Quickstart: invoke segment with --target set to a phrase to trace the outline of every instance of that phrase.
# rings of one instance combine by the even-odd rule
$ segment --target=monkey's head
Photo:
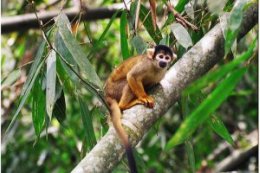
[[[174,61],[176,58],[176,54],[173,53],[171,49],[167,46],[163,45],[158,45],[154,47],[156,48],[150,49],[148,49],[147,52],[149,58],[153,59],[156,66],[156,67],[161,68],[168,68],[172,61]]]

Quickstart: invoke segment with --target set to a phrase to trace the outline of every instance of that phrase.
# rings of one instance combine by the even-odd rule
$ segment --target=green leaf
[[[20,111],[29,95],[31,90],[38,75],[44,63],[44,59],[46,58],[42,58],[42,57],[44,53],[45,43],[46,45],[45,41],[44,41],[39,48],[34,62],[33,63],[29,73],[29,75],[23,87],[23,89],[20,96],[20,100],[19,105],[8,127],[5,133],[8,133],[10,129],[11,129],[14,124],[14,123],[18,116]]]
[[[140,36],[137,35],[135,36],[131,39],[131,43],[132,45],[136,50],[138,54],[143,54],[146,50],[148,46]]]
[[[122,53],[123,59],[127,59],[130,55],[128,47],[127,36],[127,12],[124,10],[122,13],[120,20],[120,34],[121,50]]]
[[[175,10],[179,12],[180,13],[184,10],[185,6],[189,1],[190,0],[179,0],[177,5],[175,6]]]
[[[63,123],[66,117],[66,107],[65,96],[63,91],[62,88],[61,88],[59,96],[57,96],[58,98],[56,100],[53,111],[53,115],[56,117],[60,124],[64,124]]]
[[[98,40],[99,41],[94,42],[93,48],[92,48],[87,57],[88,57],[89,60],[92,56],[93,56],[96,51],[103,47],[103,42],[105,38],[105,37],[109,30],[112,24],[118,15],[118,13],[122,10],[119,10],[115,12],[111,18],[109,22],[101,35]]]
[[[46,107],[47,113],[49,117],[49,118],[51,121],[52,113],[55,101],[55,97],[56,81],[56,52],[53,50],[52,49],[48,57],[47,58],[47,64],[46,81]]]
[[[21,75],[21,70],[19,69],[17,69],[13,71],[4,78],[1,82],[2,88],[12,85]]]
[[[72,67],[77,71],[78,71],[78,67],[76,62],[73,58],[73,57],[69,51],[66,47],[66,46],[60,34],[57,31],[54,44],[57,51],[58,51],[60,55],[62,55],[68,64],[70,64],[71,68]]]
[[[237,57],[231,62],[227,64],[224,65],[216,70],[209,73],[205,75],[201,78],[197,80],[190,85],[184,90],[184,94],[187,94],[196,92],[200,90],[206,86],[211,82],[213,82],[223,78],[225,75],[240,65],[245,61],[250,58],[253,54],[254,50],[256,46],[256,38],[251,44],[246,52],[245,52]]]
[[[79,83],[79,81],[73,72],[71,72],[68,68],[64,63],[64,62],[61,61],[60,58],[57,58],[56,64],[57,68],[56,71],[57,69],[57,74],[61,82],[62,86],[64,86],[64,88],[65,92],[70,93],[68,94],[73,95],[75,90],[75,85],[76,87]],[[66,70],[64,69],[67,68]],[[69,72],[70,74],[67,73]],[[71,82],[74,81],[76,82]],[[74,80],[71,80],[72,79]]]
[[[224,124],[219,117],[218,117],[214,115],[209,119],[208,118],[208,123],[213,130],[220,136],[229,143],[229,144],[234,145],[234,142],[230,134]]]
[[[92,114],[89,110],[87,105],[85,103],[83,99],[78,95],[77,96],[80,106],[81,113],[83,125],[86,137],[87,144],[90,150],[95,146],[96,142],[96,138],[94,132],[94,130],[92,122],[92,118],[91,114]]]
[[[227,4],[227,0],[215,1],[217,0],[207,0],[207,4],[208,8],[211,13],[219,15],[223,12],[223,7],[224,9],[226,2]]]
[[[152,18],[150,11],[143,5],[141,4],[139,17],[143,23],[143,24],[150,36],[154,41],[156,44],[160,44],[159,43],[162,38],[162,35],[158,27],[159,26],[156,26],[156,30],[154,31],[153,25]]]
[[[225,36],[225,54],[226,56],[229,52],[233,44],[236,39],[237,36],[240,29],[240,26],[242,22],[243,16],[243,9],[246,4],[247,1],[243,0],[237,0],[231,12],[228,22],[227,28],[227,32],[224,32]]]
[[[168,16],[168,17],[161,29],[163,29],[167,26],[171,24],[175,21],[175,18],[173,14],[171,12]]]
[[[191,168],[191,172],[194,173],[196,172],[195,161],[194,150],[192,144],[190,140],[186,140],[188,141],[185,141],[185,146],[186,152],[188,156],[189,163]]]
[[[23,96],[28,88],[28,87],[30,84],[35,74],[35,73],[37,70],[42,61],[42,57],[45,49],[46,43],[46,41],[43,41],[40,45],[38,49],[37,53],[34,59],[34,61],[32,65],[28,74],[27,80],[26,81],[21,92],[21,96]]]
[[[171,26],[171,29],[175,37],[179,44],[183,46],[186,49],[193,45],[192,40],[186,28],[184,28],[181,24],[177,23],[173,23]]]
[[[242,68],[231,72],[231,73],[227,78],[223,80],[213,92],[200,104],[196,110],[192,112],[190,116],[187,117],[175,134],[166,145],[166,150],[168,150],[184,141],[197,129],[199,125],[209,118],[209,117],[222,103],[230,94],[240,80],[242,76],[246,71],[246,68]]]
[[[34,86],[32,90],[32,119],[36,135],[39,139],[41,131],[43,130],[45,119],[45,97],[46,99],[44,91],[42,90],[40,78],[38,77],[35,82]]]
[[[60,13],[60,14],[57,18],[56,23],[58,27],[58,31],[64,42],[66,47],[79,67],[80,67],[80,69],[89,81],[100,87],[102,86],[102,85],[101,81],[96,73],[94,68],[91,64],[87,58],[83,48],[79,45],[77,41],[74,37],[69,30],[67,26],[67,23],[64,23],[64,18],[68,18],[67,17],[64,13]]]

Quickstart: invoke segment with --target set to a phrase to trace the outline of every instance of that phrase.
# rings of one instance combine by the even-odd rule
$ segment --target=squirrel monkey
[[[130,58],[126,60],[114,70],[110,75],[107,80],[104,88],[105,94],[105,99],[108,104],[112,123],[121,141],[125,148],[129,166],[131,173],[136,173],[137,171],[136,165],[133,154],[131,146],[129,142],[128,136],[121,124],[121,111],[122,111],[131,107],[138,104],[142,104],[150,108],[154,108],[154,99],[146,93],[146,89],[155,84],[159,83],[164,76],[171,62],[176,59],[176,56],[168,46],[161,45],[157,45],[154,49],[148,49],[146,54],[136,56]]]

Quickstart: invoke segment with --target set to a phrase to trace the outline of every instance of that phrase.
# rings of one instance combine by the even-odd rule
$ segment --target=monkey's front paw
[[[143,97],[139,99],[146,107],[153,108],[155,103],[154,104],[154,100],[153,97],[149,96],[145,96],[147,97]]]

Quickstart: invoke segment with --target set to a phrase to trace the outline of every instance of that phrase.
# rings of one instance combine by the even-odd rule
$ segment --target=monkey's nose
[[[165,68],[167,65],[167,63],[162,61],[161,62],[160,60],[159,65],[161,68]]]

